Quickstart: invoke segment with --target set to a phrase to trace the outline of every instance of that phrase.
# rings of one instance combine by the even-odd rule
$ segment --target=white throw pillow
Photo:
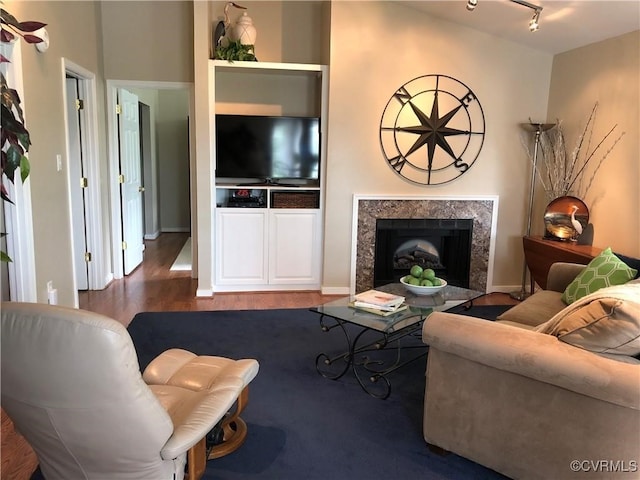
[[[537,327],[536,331],[553,335],[563,342],[594,352],[633,356],[640,355],[640,283],[632,283],[623,285],[604,288],[578,300],[564,309],[547,322]]]

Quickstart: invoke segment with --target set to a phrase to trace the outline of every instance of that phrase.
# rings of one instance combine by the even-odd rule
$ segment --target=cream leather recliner
[[[185,464],[189,458],[186,478],[197,479],[203,474],[206,463],[206,436],[214,427],[222,425],[241,396],[245,402],[248,384],[258,372],[258,361],[247,359],[235,361],[227,358],[200,356],[175,348],[157,357],[145,370],[145,381],[141,374],[134,346],[125,327],[113,319],[87,311],[33,303],[3,302],[1,316],[1,405],[36,452],[43,475],[48,479],[179,480],[185,478]],[[233,421],[241,422],[235,413]]]

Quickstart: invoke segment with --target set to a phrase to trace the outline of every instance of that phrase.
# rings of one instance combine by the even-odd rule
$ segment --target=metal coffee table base
[[[337,380],[350,370],[363,390],[373,397],[384,399],[388,398],[391,392],[391,385],[387,375],[404,366],[426,356],[429,347],[421,343],[421,332],[422,322],[418,322],[403,329],[390,333],[381,332],[365,327],[356,327],[351,324],[351,328],[356,328],[355,332],[349,332],[348,322],[323,314],[320,318],[320,325],[323,332],[328,332],[338,327],[342,330],[348,347],[346,352],[333,356],[326,353],[320,353],[316,358],[316,369],[323,377],[333,380]],[[417,349],[421,351],[418,355],[414,355],[407,359],[405,353]],[[416,340],[413,345],[403,345],[401,339],[410,340]],[[367,338],[373,336],[373,340]]]

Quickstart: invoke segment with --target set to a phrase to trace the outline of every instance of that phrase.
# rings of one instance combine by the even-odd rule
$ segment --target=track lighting
[[[538,31],[539,27],[540,10],[536,10],[532,18],[529,23],[529,28],[531,32],[535,32]]]
[[[532,32],[538,31],[539,27],[540,14],[543,8],[543,7],[532,4],[524,0],[509,0],[512,2],[526,7],[534,11],[534,14],[529,23],[529,30]],[[468,0],[466,6],[467,10],[472,11],[475,9],[478,3],[478,0]]]

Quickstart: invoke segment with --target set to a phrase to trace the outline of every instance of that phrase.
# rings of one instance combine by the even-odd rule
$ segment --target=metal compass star
[[[428,170],[431,171],[433,160],[435,153],[436,147],[439,146],[450,156],[456,161],[457,158],[448,142],[446,137],[456,135],[466,135],[470,132],[448,127],[447,125],[460,109],[463,105],[459,105],[441,117],[439,115],[438,91],[436,91],[430,116],[425,113],[416,106],[410,101],[408,102],[421,125],[402,127],[397,127],[398,132],[399,131],[420,135],[415,142],[407,152],[405,157],[416,151],[425,145],[427,146],[428,160]]]
[[[484,114],[480,103],[473,91],[466,84],[446,75],[434,74],[417,77],[398,87],[388,101],[383,111],[380,123],[380,142],[385,160],[395,173],[413,183],[424,185],[437,185],[449,182],[463,175],[477,159],[484,142],[485,130]]]

